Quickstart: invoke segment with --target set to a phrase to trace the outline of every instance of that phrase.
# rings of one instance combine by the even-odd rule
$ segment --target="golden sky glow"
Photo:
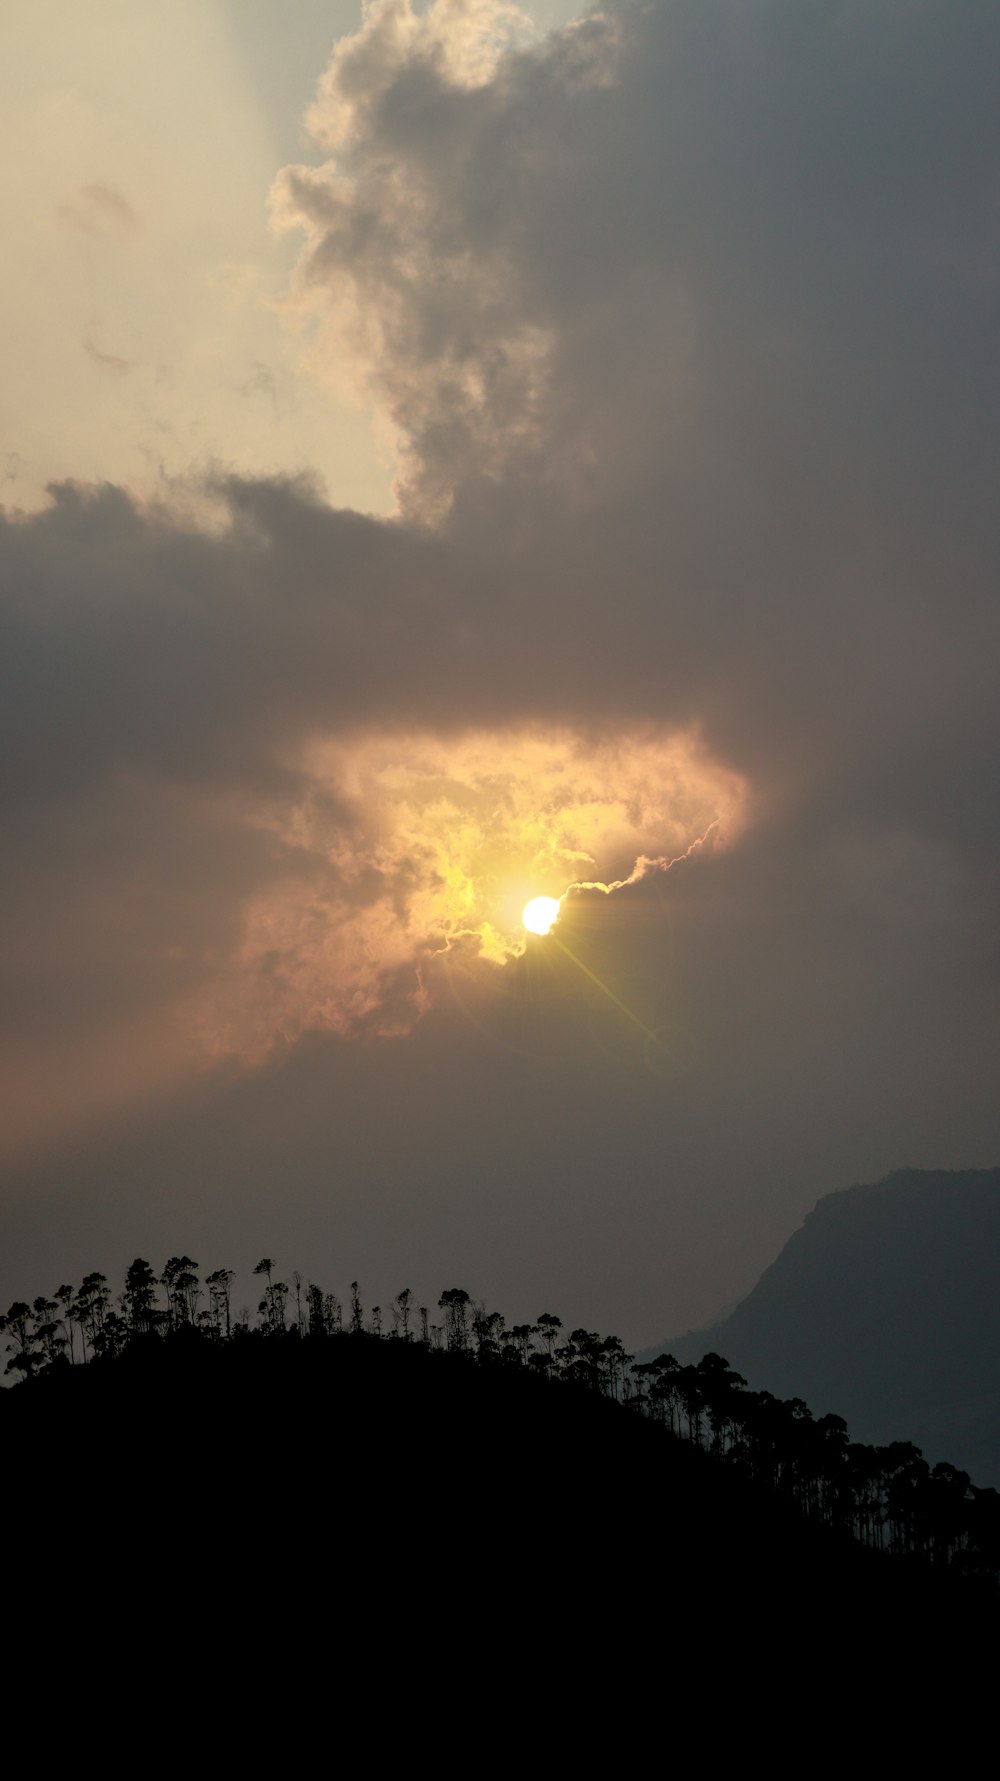
[[[252,811],[245,819],[272,837],[278,866],[273,883],[244,912],[242,944],[219,968],[191,1011],[212,1053],[255,1057],[311,1028],[396,1035],[409,1031],[429,1003],[432,960],[456,948],[481,971],[499,970],[525,951],[524,908],[531,898],[562,899],[572,886],[593,885],[610,892],[670,863],[713,829],[721,841],[735,833],[745,799],[741,781],[705,756],[692,736],[623,732],[591,739],[570,730],[533,728],[442,737],[410,733],[314,743],[299,764],[306,790],[294,806]]]
[[[278,302],[287,280],[292,247],[277,240],[268,223],[267,190],[286,150],[303,142],[292,114],[288,142],[276,143],[269,108],[246,53],[250,24],[232,0],[90,1],[84,8],[50,0],[4,0],[0,60],[0,205],[4,210],[5,272],[0,298],[0,338],[19,343],[4,360],[4,434],[0,484],[6,504],[38,507],[50,478],[114,479],[148,495],[207,466],[232,464],[236,439],[241,469],[274,473],[308,464],[346,501],[371,511],[391,508],[392,446],[374,446],[368,413],[302,371],[303,342]],[[336,31],[353,29],[360,7],[332,0],[325,31],[311,24],[317,64],[295,95],[304,107]],[[289,32],[283,29],[273,59],[287,62]]]

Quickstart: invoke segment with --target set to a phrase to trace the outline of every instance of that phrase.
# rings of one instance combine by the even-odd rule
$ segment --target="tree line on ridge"
[[[462,1288],[445,1289],[433,1314],[404,1287],[387,1307],[364,1308],[356,1280],[345,1303],[296,1272],[284,1282],[267,1256],[253,1270],[261,1292],[254,1320],[249,1306],[233,1307],[234,1270],[219,1268],[200,1279],[197,1263],[185,1255],[170,1257],[159,1276],[142,1257],[131,1262],[117,1298],[103,1273],[89,1273],[77,1288],[63,1283],[52,1296],[14,1302],[0,1319],[0,1335],[7,1335],[7,1372],[27,1382],[77,1365],[110,1365],[125,1352],[157,1340],[217,1343],[332,1340],[401,1341],[488,1366],[514,1368],[616,1401],[630,1414],[646,1418],[782,1499],[807,1520],[849,1533],[866,1548],[996,1582],[1000,1579],[1000,1492],[975,1486],[967,1474],[944,1461],[931,1467],[915,1445],[900,1441],[878,1446],[851,1441],[844,1420],[834,1414],[814,1417],[802,1399],[783,1400],[749,1387],[721,1356],[713,1353],[686,1367],[668,1354],[638,1364],[617,1338],[578,1328],[566,1333],[559,1317],[546,1310],[532,1323],[508,1325],[501,1311],[489,1312]]]

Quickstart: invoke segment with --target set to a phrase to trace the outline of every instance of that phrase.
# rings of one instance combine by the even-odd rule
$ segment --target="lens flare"
[[[183,1008],[209,1056],[259,1061],[310,1031],[400,1037],[413,1029],[447,982],[467,971],[485,991],[517,987],[526,981],[516,964],[530,947],[535,989],[544,963],[568,955],[574,929],[556,895],[524,897],[531,886],[612,896],[671,866],[710,836],[713,849],[731,839],[743,824],[748,787],[709,757],[695,734],[621,730],[595,739],[568,729],[538,727],[439,736],[426,731],[374,731],[349,737],[316,737],[290,760],[294,798],[283,779],[269,796],[250,806],[240,793],[225,815],[265,841],[271,867],[256,893],[243,904],[232,947]]]
[[[537,935],[546,935],[554,925],[560,914],[560,901],[551,897],[541,896],[528,901],[522,912],[523,925],[530,932]]]

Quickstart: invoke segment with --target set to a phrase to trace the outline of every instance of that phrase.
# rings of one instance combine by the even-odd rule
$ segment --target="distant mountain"
[[[1000,1486],[1000,1169],[955,1172],[900,1170],[877,1184],[853,1187],[823,1197],[746,1298],[729,1315],[711,1327],[673,1338],[648,1353],[670,1352],[686,1364],[713,1350],[725,1356],[754,1389],[804,1398],[816,1415],[834,1412],[846,1418],[853,1439],[869,1442],[914,1441],[932,1464],[945,1459],[969,1472],[975,1484]]]

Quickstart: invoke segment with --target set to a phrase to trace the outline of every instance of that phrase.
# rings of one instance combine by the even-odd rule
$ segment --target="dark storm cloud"
[[[436,549],[357,516],[326,511],[295,485],[231,484],[219,491],[230,499],[233,526],[221,537],[186,527],[166,513],[140,511],[120,489],[55,488],[52,508],[30,520],[3,524],[3,759],[10,792],[16,796],[82,787],[122,765],[176,779],[266,775],[280,739],[327,720],[351,722],[385,699],[378,689],[393,638],[404,656],[434,624],[435,588],[428,571]]]
[[[281,214],[311,229],[303,287],[327,292],[337,318],[355,302],[377,344],[371,376],[413,446],[405,497],[416,509],[454,495],[453,536],[518,557],[518,575],[502,606],[520,643],[535,634],[551,668],[551,698],[707,715],[722,738],[769,753],[790,724],[821,749],[850,746],[859,728],[907,753],[916,727],[990,721],[988,661],[994,646],[998,242],[995,197],[1000,135],[989,72],[1000,47],[1000,23],[978,7],[887,5],[805,9],[784,3],[610,6],[535,52],[509,58],[487,84],[463,85],[429,26],[407,35],[394,8],[375,10],[364,33],[343,48],[313,119],[339,143],[336,171],[290,170],[278,192]]]
[[[601,1193],[624,1173],[615,1215],[644,1256],[677,1236],[663,1207],[683,1203],[673,1284],[687,1267],[702,1284],[665,1328],[742,1286],[732,1247],[714,1271],[693,1258],[725,1215],[746,1237],[750,1212],[734,1210],[737,1175],[763,1211],[759,1263],[815,1191],[904,1162],[990,1163],[997,1139],[989,1065],[997,1037],[997,450],[1000,128],[994,90],[1000,17],[978,4],[614,4],[487,72],[467,9],[413,19],[404,6],[379,6],[335,60],[312,121],[336,164],[286,170],[276,189],[280,216],[309,231],[297,289],[333,353],[347,342],[405,441],[401,519],[387,523],[332,509],[303,483],[220,481],[214,529],[135,505],[122,490],[56,489],[50,510],[0,527],[2,746],[11,866],[3,913],[12,1032],[65,1033],[96,1007],[113,1024],[239,971],[247,907],[300,878],[289,953],[260,946],[253,969],[288,974],[311,946],[310,911],[328,895],[357,907],[376,890],[346,871],[359,810],[333,786],[322,847],[274,817],[319,793],[301,754],[311,738],[561,724],[603,739],[697,728],[708,756],[747,781],[750,819],[733,843],[602,899],[572,898],[581,952],[675,1057],[639,1061],[621,1096],[599,1062],[619,1041],[572,1015],[546,1048],[563,1066],[549,1082],[538,1158],[585,1200],[576,1277],[609,1245]],[[486,1051],[505,1058],[495,1105],[465,1056],[466,1018],[438,1000],[404,1064],[352,1053],[340,1141],[371,1188],[373,1229],[381,1230],[379,1186],[404,1168],[390,1133],[364,1151],[388,1078],[406,1074],[409,1142],[434,1148],[449,1179],[484,1144],[491,1253],[513,1273],[530,1201],[530,1135],[508,1135],[524,1032],[496,1035],[474,984],[468,993]],[[308,1173],[322,1126],[310,1092],[282,1142]],[[387,1002],[413,995],[403,962],[392,957]],[[501,1207],[505,1155],[522,1183]],[[454,1137],[456,1081],[471,1111]],[[658,1199],[664,1172],[688,1185]],[[639,1293],[656,1303],[652,1261]]]

